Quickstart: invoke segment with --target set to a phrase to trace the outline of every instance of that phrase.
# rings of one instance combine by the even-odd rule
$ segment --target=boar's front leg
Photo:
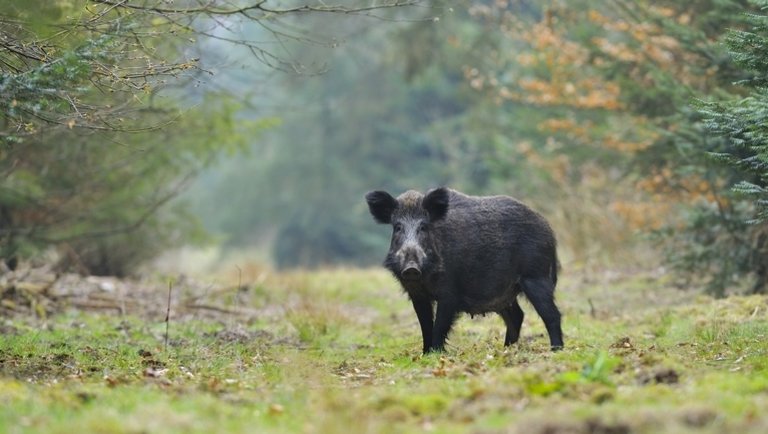
[[[429,352],[432,342],[433,317],[434,315],[432,301],[425,297],[411,295],[411,300],[419,321],[423,342],[423,352],[425,353]]]
[[[432,344],[431,351],[444,351],[445,343],[447,337],[458,313],[457,304],[454,300],[450,298],[439,299],[437,303],[436,315],[432,335]]]

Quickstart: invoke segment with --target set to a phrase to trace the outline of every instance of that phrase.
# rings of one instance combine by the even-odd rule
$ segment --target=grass
[[[0,432],[68,432],[131,433],[259,432],[292,433],[367,432],[590,433],[767,432],[768,422],[768,298],[757,296],[713,300],[666,287],[663,276],[645,275],[566,276],[559,290],[559,303],[564,313],[565,351],[550,353],[543,327],[530,306],[522,304],[526,315],[521,343],[503,349],[503,322],[496,316],[459,318],[446,353],[421,357],[419,328],[406,298],[384,271],[340,269],[306,273],[230,276],[223,279],[242,279],[247,289],[216,296],[248,315],[186,316],[171,320],[169,346],[165,348],[163,319],[136,314],[119,316],[73,311],[48,316],[45,320],[18,318],[5,320],[0,345]],[[163,304],[166,292],[158,289],[157,302]]]

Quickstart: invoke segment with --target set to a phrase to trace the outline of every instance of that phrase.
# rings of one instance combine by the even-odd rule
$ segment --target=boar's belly
[[[515,299],[520,291],[516,285],[497,291],[490,291],[466,294],[461,299],[460,310],[471,315],[478,315],[493,312],[498,312],[509,306]]]

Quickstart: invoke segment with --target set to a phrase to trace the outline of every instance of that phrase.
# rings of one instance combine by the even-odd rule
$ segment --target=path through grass
[[[18,317],[3,320],[0,344],[0,432],[70,433],[75,432],[130,433],[255,432],[297,433],[432,432],[593,433],[768,432],[768,298],[756,296],[714,300],[665,287],[663,277],[646,275],[564,278],[557,297],[564,313],[565,351],[550,353],[543,326],[527,303],[522,342],[508,349],[502,348],[504,325],[498,316],[459,319],[446,354],[421,357],[418,325],[407,300],[390,277],[378,270],[336,270],[310,273],[243,277],[244,289],[206,293],[199,306],[224,306],[216,316],[211,308],[172,317],[167,349],[163,317],[137,312],[120,315],[69,310],[41,319]],[[157,303],[163,307],[166,293],[157,289]]]

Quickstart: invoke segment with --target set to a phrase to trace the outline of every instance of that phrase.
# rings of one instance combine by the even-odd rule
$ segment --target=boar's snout
[[[411,263],[406,264],[405,268],[403,269],[402,274],[403,279],[408,280],[418,280],[421,276],[421,271],[416,263],[411,262]]]

